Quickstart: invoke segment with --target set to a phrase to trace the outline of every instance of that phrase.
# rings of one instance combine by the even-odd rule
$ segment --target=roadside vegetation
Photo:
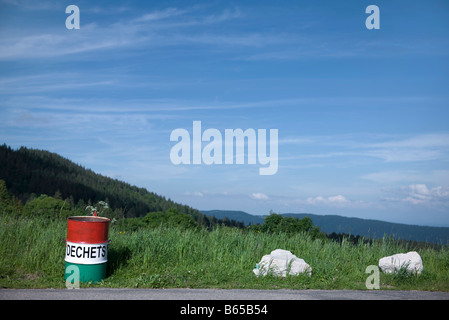
[[[424,271],[420,276],[401,273],[397,275],[380,274],[380,289],[423,290],[449,291],[449,251],[447,246],[416,246],[410,242],[401,242],[388,238],[379,240],[363,239],[354,242],[349,238],[342,237],[338,241],[330,239],[307,219],[286,218],[273,213],[266,218],[264,224],[241,228],[217,224],[212,229],[201,226],[190,215],[178,212],[176,208],[161,212],[152,212],[143,217],[117,219],[111,216],[107,278],[99,283],[83,283],[82,287],[171,288],[242,288],[275,289],[285,288],[296,289],[357,289],[366,290],[365,282],[369,274],[364,272],[369,265],[377,265],[379,258],[397,253],[417,250],[423,259]],[[23,206],[0,187],[0,286],[4,288],[64,288],[64,255],[68,216],[90,214],[68,206],[64,200],[42,195],[31,200]],[[285,278],[277,278],[273,276],[257,277],[251,271],[264,255],[278,248],[288,250],[305,261],[313,268],[312,276],[289,276]],[[101,214],[108,217],[108,209]]]

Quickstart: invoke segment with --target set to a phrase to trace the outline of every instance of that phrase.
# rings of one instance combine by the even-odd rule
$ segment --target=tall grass
[[[61,266],[61,262],[64,258],[65,244],[64,240],[65,236],[64,224],[60,221],[50,221],[42,219],[35,219],[17,218],[6,216],[0,216],[0,283],[7,287],[29,287],[53,285],[59,286],[61,276],[65,272],[56,266]]]
[[[306,234],[288,235],[284,233],[274,234],[250,232],[222,227],[210,231],[204,230],[185,230],[174,228],[163,228],[141,229],[136,231],[122,230],[114,223],[110,229],[110,239],[108,267],[108,277],[99,284],[82,284],[88,286],[154,288],[179,287],[202,288],[250,288],[269,289],[282,288],[305,289],[366,289],[365,281],[368,276],[365,272],[367,266],[376,265],[381,257],[409,250],[390,240],[376,241],[371,244],[359,242],[356,246],[344,240],[340,243],[323,240],[313,240]],[[66,221],[50,221],[38,218],[28,219],[0,216],[0,286],[13,288],[26,287],[43,287],[64,288],[64,255],[66,231],[67,226]],[[424,272],[418,276],[395,276],[381,274],[381,289],[449,290],[449,252],[446,246],[440,250],[424,249],[418,251],[424,262]],[[263,256],[278,248],[288,250],[308,263],[313,268],[312,276],[289,276],[285,278],[277,278],[272,276],[256,277],[251,271]]]

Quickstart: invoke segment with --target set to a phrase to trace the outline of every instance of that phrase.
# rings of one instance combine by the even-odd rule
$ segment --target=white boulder
[[[280,249],[276,249],[268,255],[264,255],[261,260],[253,271],[257,276],[262,275],[272,274],[278,276],[286,277],[287,274],[292,275],[298,275],[301,273],[306,273],[310,276],[312,272],[312,268],[302,259],[295,256],[289,251]]]
[[[379,267],[383,272],[388,273],[396,273],[402,268],[406,268],[408,272],[419,274],[423,271],[423,265],[422,260],[419,254],[414,251],[412,251],[405,254],[401,253],[386,257],[381,258],[379,261]]]

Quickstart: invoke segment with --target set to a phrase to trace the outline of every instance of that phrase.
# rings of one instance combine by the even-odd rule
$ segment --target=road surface
[[[361,291],[351,290],[252,290],[231,289],[227,290],[219,289],[121,289],[99,288],[83,288],[80,289],[0,289],[0,300],[244,300],[248,301],[267,300],[383,300],[449,300],[449,292],[408,291],[372,290]]]

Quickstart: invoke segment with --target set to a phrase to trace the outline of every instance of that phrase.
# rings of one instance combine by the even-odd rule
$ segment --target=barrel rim
[[[72,217],[68,217],[68,220],[76,222],[89,223],[93,223],[110,222],[110,219],[105,217],[87,216],[70,216]]]

